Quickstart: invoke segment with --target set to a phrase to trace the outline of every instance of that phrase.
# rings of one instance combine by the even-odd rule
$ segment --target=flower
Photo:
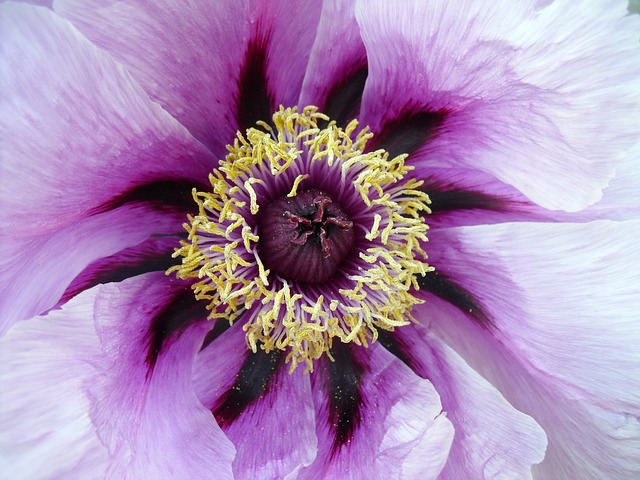
[[[640,90],[636,16],[627,16],[625,3],[600,0],[578,5],[567,0],[515,3],[342,1],[300,2],[117,2],[61,0],[41,6],[2,3],[2,174],[0,212],[2,263],[0,394],[3,470],[11,478],[531,478],[632,478],[640,473],[640,404],[637,241],[639,237],[637,172]]]

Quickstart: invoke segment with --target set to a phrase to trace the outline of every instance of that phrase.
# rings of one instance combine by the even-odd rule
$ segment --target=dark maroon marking
[[[447,115],[447,111],[421,111],[415,112],[411,110],[406,110],[392,120],[383,125],[381,131],[375,132],[374,136],[367,147],[369,151],[380,149],[384,149],[389,153],[391,158],[401,154],[411,154],[424,145],[437,134]]]
[[[326,100],[323,106],[320,110],[336,122],[338,126],[346,126],[348,122],[355,118],[359,115],[362,99],[363,92],[368,75],[368,66],[365,58],[364,63],[357,65],[349,71],[336,83],[331,87]]]
[[[364,401],[360,388],[364,371],[363,366],[357,362],[352,353],[351,347],[336,340],[331,348],[331,353],[335,361],[333,362],[326,357],[324,363],[328,368],[328,388],[329,426],[334,435],[331,452],[332,457],[336,455],[342,447],[351,440],[362,419],[362,409]]]
[[[493,323],[480,304],[475,300],[470,292],[436,270],[428,273],[424,276],[418,276],[417,281],[421,289],[429,292],[450,303],[475,319],[479,325],[485,328],[491,328]]]
[[[236,120],[239,128],[242,132],[251,127],[255,127],[257,122],[261,120],[270,123],[274,105],[274,99],[269,89],[267,73],[267,53],[268,37],[263,37],[258,39],[254,39],[249,42],[245,54],[245,61],[240,73],[238,84]]]
[[[179,261],[171,257],[175,247],[179,246],[181,234],[176,236],[156,237],[150,238],[139,245],[125,249],[113,255],[96,260],[90,264],[72,281],[63,294],[57,306],[60,306],[83,291],[98,285],[113,282],[119,282],[138,275],[155,271],[164,271]]]
[[[212,409],[212,412],[220,426],[224,429],[230,425],[252,404],[264,395],[270,387],[277,371],[283,362],[282,352],[274,351],[267,353],[259,348],[256,353],[250,352],[245,360],[238,373],[234,385],[221,395]]]
[[[422,186],[421,189],[428,194],[431,200],[430,211],[435,214],[457,210],[463,210],[478,209],[496,211],[505,211],[508,207],[508,200],[498,197],[471,190],[456,189],[446,190],[440,190],[427,184]]]
[[[179,336],[191,325],[199,321],[206,321],[208,313],[206,309],[207,302],[196,300],[190,285],[185,283],[183,287],[177,290],[173,298],[164,304],[152,318],[147,335],[147,353],[145,359],[149,367],[148,376],[152,372],[162,349],[172,337]]]
[[[223,318],[215,319],[215,323],[213,329],[206,335],[202,345],[201,350],[205,349],[231,327],[231,325],[227,319]],[[236,319],[236,322],[240,320],[241,316],[240,318]]]
[[[103,213],[131,203],[146,203],[151,205],[156,208],[182,212],[188,212],[195,211],[197,208],[192,196],[193,187],[204,192],[211,188],[191,181],[183,180],[153,180],[140,185],[134,186],[94,209],[91,213],[96,214]]]

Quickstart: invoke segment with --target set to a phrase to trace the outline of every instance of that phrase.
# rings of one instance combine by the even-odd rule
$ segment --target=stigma
[[[392,158],[383,150],[366,152],[366,143],[372,137],[367,128],[359,129],[355,119],[344,130],[311,106],[299,112],[297,108],[280,108],[273,116],[272,125],[262,122],[244,133],[238,132],[227,156],[209,176],[211,190],[192,192],[198,212],[184,224],[189,236],[173,254],[182,263],[167,270],[182,279],[192,279],[195,297],[208,303],[209,318],[241,322],[250,350],[284,350],[292,371],[301,363],[312,372],[315,360],[330,352],[332,341],[351,343],[365,347],[377,339],[378,329],[391,330],[410,323],[412,306],[423,302],[414,295],[419,288],[416,277],[432,270],[422,246],[427,240],[424,214],[428,213],[429,197],[419,189],[423,182],[406,177],[413,168],[405,164],[406,154]]]
[[[307,283],[321,283],[327,281],[335,274],[342,262],[351,250],[354,239],[353,223],[329,194],[316,190],[306,190],[291,197],[284,196],[271,202],[259,218],[258,231],[260,236],[258,252],[265,266],[274,274],[292,281]]]

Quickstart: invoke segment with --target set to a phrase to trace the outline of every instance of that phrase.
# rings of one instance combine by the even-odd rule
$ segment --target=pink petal
[[[441,340],[420,325],[412,325],[399,329],[393,334],[409,357],[409,363],[415,372],[432,382],[441,399],[443,407],[456,432],[447,463],[439,478],[455,480],[464,479],[531,478],[531,466],[543,460],[547,444],[546,435],[539,425],[530,417],[520,412],[510,405],[494,387],[468,366],[464,360]],[[429,317],[433,305],[428,305],[415,315]]]
[[[318,437],[318,455],[314,463],[300,470],[299,479],[322,479],[339,478],[362,479],[424,479],[437,478],[446,461],[453,436],[453,428],[443,413],[438,396],[429,382],[414,375],[411,370],[378,344],[374,344],[368,349],[357,350],[357,359],[362,375],[356,386],[361,397],[356,416],[349,421],[355,422],[352,436],[343,445],[336,445],[336,424],[331,421],[331,395],[346,395],[336,387],[332,387],[326,362],[318,365],[318,370],[312,377],[313,396],[316,406],[316,430]],[[357,397],[345,397],[344,402],[358,402]]]
[[[143,242],[152,234],[166,229],[176,231],[180,228],[181,220],[174,215],[162,214],[140,206],[125,206],[112,211],[78,221],[52,234],[22,236],[22,232],[7,229],[8,234],[0,241],[0,332],[4,333],[14,322],[41,314],[56,304],[71,281],[93,261],[113,254],[127,247]],[[140,218],[146,219],[141,223]]]
[[[0,5],[4,53],[0,72],[4,93],[0,106],[3,152],[0,177],[12,180],[0,182],[0,224],[5,228],[18,230],[21,234],[53,232],[88,214],[92,210],[128,189],[153,179],[185,179],[192,181],[205,179],[215,159],[181,126],[156,104],[152,102],[124,69],[82,37],[71,25],[48,10],[23,4],[4,3]]]
[[[242,325],[235,325],[200,353],[194,371],[194,383],[198,396],[203,404],[209,407],[219,420],[226,435],[235,445],[237,452],[233,465],[234,479],[284,478],[304,465],[310,464],[315,457],[317,449],[314,410],[308,376],[300,368],[291,375],[280,351],[273,355],[281,355],[271,358],[263,352],[254,355],[248,350]]]
[[[599,221],[583,224],[511,224],[469,227],[431,232],[431,246],[442,245],[429,251],[434,265],[472,294],[491,320],[491,327],[482,327],[462,314],[436,300],[429,316],[432,328],[460,353],[478,371],[495,384],[515,407],[533,417],[546,431],[549,441],[547,457],[537,470],[542,478],[632,478],[640,474],[640,424],[637,419],[640,415],[640,355],[637,348],[640,338],[638,324],[640,272],[637,263],[637,241],[640,236],[640,221],[616,222]]]
[[[161,272],[137,277],[121,283],[99,286],[80,294],[61,309],[16,325],[0,343],[1,360],[0,373],[4,387],[0,392],[0,426],[4,440],[1,445],[6,465],[2,473],[12,472],[11,478],[204,478],[215,472],[216,478],[231,479],[234,448],[219,428],[210,412],[196,398],[191,380],[193,364],[210,324],[202,320],[175,331],[159,345],[153,341],[154,320],[185,286],[175,284]],[[149,354],[158,355],[154,362],[149,361]]]
[[[429,194],[431,214],[425,217],[425,221],[434,229],[465,225],[503,223],[513,221],[549,220],[555,214],[533,203],[513,187],[502,182],[490,175],[476,170],[448,168],[425,168],[416,168],[416,176],[425,181],[422,190]]]
[[[315,35],[321,7],[320,2],[307,2],[304,6],[295,0],[249,2],[241,1],[208,2],[200,0],[188,3],[166,0],[155,2],[140,1],[120,2],[62,0],[55,3],[55,10],[68,19],[93,42],[123,64],[140,83],[153,100],[159,103],[217,155],[224,156],[226,152],[224,146],[234,138],[236,129],[250,127],[238,117],[239,102],[247,101],[246,96],[257,103],[265,101],[269,104],[259,116],[269,116],[257,119],[268,121],[272,112],[280,103],[290,106],[297,103],[308,57]],[[241,86],[244,77],[249,83],[245,89]],[[256,91],[263,88],[268,91],[263,95]]]
[[[97,375],[88,387],[92,403],[91,417],[100,437],[109,450],[111,456],[108,474],[114,478],[203,478],[215,471],[217,478],[232,478],[231,465],[235,449],[219,428],[210,412],[201,404],[195,394],[191,378],[196,356],[212,324],[203,320],[187,327],[162,344],[154,364],[148,362],[151,320],[165,304],[174,298],[176,289],[163,273],[151,273],[117,284],[110,284],[101,288],[95,302],[94,311],[96,329],[102,350],[89,357],[89,361],[96,365]]]
[[[599,199],[616,166],[637,142],[639,97],[637,83],[640,67],[636,46],[637,18],[624,17],[626,2],[621,1],[618,9],[610,9],[610,2],[599,2],[586,9],[567,2],[558,2],[539,12],[524,3],[495,2],[488,6],[463,1],[437,2],[425,7],[412,2],[398,4],[374,0],[360,2],[356,12],[369,58],[369,77],[363,98],[362,119],[376,131],[384,131],[385,125],[417,112],[437,112],[445,116],[435,135],[412,161],[442,167],[471,168],[481,170],[518,189],[528,198],[546,208],[573,211],[582,209]]]
[[[104,478],[108,463],[108,451],[100,441],[88,414],[91,403],[85,387],[96,375],[96,365],[88,361],[101,349],[92,319],[94,302],[99,290],[95,289],[78,296],[61,310],[17,324],[0,342],[0,438],[2,473],[6,478],[32,480],[49,478]]]
[[[586,222],[602,219],[613,219],[620,220],[637,218],[640,213],[640,173],[638,166],[639,155],[630,157],[617,168],[615,176],[603,192],[603,198],[595,204],[579,212],[568,212],[548,210],[532,202],[514,188],[485,173],[476,170],[449,168],[416,168],[415,175],[424,180],[423,190],[428,193],[432,202],[430,206],[431,212],[425,219],[432,229],[453,227],[457,226],[530,221],[543,222]]]
[[[157,271],[165,271],[170,267],[176,264],[176,260],[172,255],[179,242],[179,236],[153,236],[134,246],[120,250],[112,255],[102,257],[92,262],[76,276],[65,290],[55,308],[57,308],[81,292],[102,283],[119,282],[141,274]]]
[[[322,3],[322,13],[318,30],[309,61],[300,98],[300,105],[316,105],[322,111],[340,124],[346,123],[359,113],[361,99],[367,74],[367,63],[366,52],[360,36],[359,27],[355,18],[355,0],[330,0]]]
[[[603,218],[618,219],[623,220],[640,218],[640,146],[616,169],[616,174],[607,187],[603,192],[603,199],[588,209],[587,213],[597,215]]]

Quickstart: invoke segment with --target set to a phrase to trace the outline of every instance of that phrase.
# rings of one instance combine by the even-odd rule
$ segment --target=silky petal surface
[[[453,168],[429,168],[423,165],[415,169],[415,175],[425,181],[421,189],[429,194],[431,200],[430,209],[432,213],[426,219],[432,229],[461,226],[515,222],[577,222],[581,223],[604,219],[619,220],[639,218],[640,208],[640,152],[628,157],[616,170],[615,176],[603,191],[603,199],[579,212],[568,212],[546,209],[526,198],[521,192],[490,175],[477,170]]]
[[[0,464],[3,478],[34,480],[38,479],[71,478],[103,479],[108,465],[108,451],[99,440],[89,415],[90,401],[85,384],[95,377],[97,367],[90,360],[100,348],[92,319],[95,298],[98,293],[97,288],[74,299],[62,309],[18,324],[0,341]]]
[[[87,215],[91,211],[126,190],[148,180],[172,178],[199,180],[205,178],[214,163],[214,157],[162,108],[150,100],[125,69],[91,44],[67,22],[46,9],[23,4],[5,3],[0,5],[3,51],[0,78],[4,91],[0,105],[0,138],[3,156],[0,168],[0,177],[11,180],[0,182],[0,227],[14,229],[25,235],[53,232]]]
[[[243,92],[241,85],[244,73],[263,75],[266,84],[254,87],[266,89],[271,101],[269,117],[257,119],[268,121],[273,110],[281,103],[289,106],[297,104],[303,77],[320,15],[321,2],[276,1],[227,1],[211,2],[195,0],[186,3],[172,0],[123,2],[104,0],[61,0],[54,3],[54,10],[69,19],[94,43],[111,54],[129,70],[152,98],[160,104],[221,158],[226,154],[225,145],[234,138],[236,130],[253,126],[238,124],[237,111],[243,95],[254,96],[257,92]]]
[[[123,281],[132,277],[150,272],[165,271],[176,264],[176,260],[172,256],[179,241],[179,236],[168,235],[164,236],[152,236],[133,246],[120,250],[114,254],[102,257],[92,262],[78,274],[68,286],[54,308],[61,306],[79,293],[100,284]]]
[[[601,215],[606,214],[608,218],[622,220],[636,219],[640,218],[640,146],[617,168],[615,176],[603,192],[603,199],[588,209],[588,213],[593,212]]]
[[[482,327],[468,316],[447,307],[434,308],[428,320],[431,328],[457,350],[477,370],[497,386],[515,407],[535,418],[548,435],[549,447],[545,461],[535,469],[542,478],[632,478],[639,474],[640,410],[640,353],[636,347],[640,336],[640,325],[638,321],[640,272],[636,250],[640,232],[640,221],[597,221],[583,224],[534,224],[528,223],[467,227],[431,232],[432,247],[429,258],[436,267],[468,291],[489,316],[492,325]]]
[[[355,17],[355,0],[330,0],[322,2],[322,12],[317,33],[307,68],[300,98],[300,105],[314,105],[333,119],[343,116],[337,120],[350,121],[349,114],[358,113],[367,72],[367,63],[366,52]]]
[[[316,407],[316,430],[318,437],[318,456],[313,464],[300,470],[299,479],[326,479],[344,477],[355,479],[436,479],[444,466],[454,434],[451,423],[444,414],[437,394],[429,382],[419,377],[377,343],[366,350],[357,352],[363,371],[362,378],[357,385],[362,399],[358,419],[352,419],[356,424],[353,435],[348,442],[340,446],[335,445],[335,432],[330,420],[330,397],[333,393],[327,370],[321,368],[313,374],[312,381],[313,396]]]
[[[108,478],[203,478],[214,472],[221,479],[232,478],[231,465],[235,452],[234,447],[219,428],[210,412],[199,402],[194,392],[191,376],[196,356],[211,325],[203,319],[170,338],[161,348],[154,364],[149,364],[148,357],[151,320],[166,303],[170,302],[176,290],[163,272],[146,274],[117,284],[110,284],[101,288],[94,305],[95,326],[102,350],[90,359],[97,365],[98,373],[93,383],[88,387],[92,402],[91,417],[102,440],[109,449],[111,460]]]
[[[540,426],[530,417],[520,412],[510,405],[496,389],[476,372],[452,349],[441,340],[429,332],[421,324],[398,328],[394,334],[408,358],[408,362],[414,371],[431,382],[441,398],[443,409],[454,426],[456,432],[447,463],[439,478],[455,480],[464,478],[485,479],[521,479],[532,478],[531,465],[543,461],[547,444],[546,435]],[[428,318],[433,305],[426,305],[414,313],[418,318]]]
[[[463,0],[429,3],[428,8],[414,2],[386,2],[378,0],[364,0],[358,3],[356,14],[368,55],[369,75],[364,94],[361,119],[376,133],[389,123],[415,112],[437,112],[445,116],[439,131],[413,158],[413,162],[443,167],[472,168],[488,173],[520,190],[526,197],[546,208],[573,211],[582,209],[598,200],[616,168],[638,141],[640,95],[637,88],[637,79],[640,74],[640,53],[637,48],[638,18],[625,17],[625,2],[620,2],[619,8],[610,8],[610,2],[597,2],[587,8],[559,1],[539,11],[526,2],[494,2],[490,6]],[[571,75],[544,73],[560,63]],[[530,70],[541,64],[546,66],[543,73],[535,74]],[[558,61],[549,61],[550,51]]]
[[[38,315],[56,304],[67,287],[78,274],[94,260],[111,255],[129,246],[138,244],[160,230],[179,231],[181,220],[175,215],[170,215],[139,206],[132,205],[80,220],[52,234],[21,236],[12,232],[0,240],[0,286],[0,333],[4,333],[14,322]],[[143,223],[139,218],[146,218]],[[180,244],[176,238],[175,245]]]
[[[197,394],[203,405],[209,406],[224,423],[223,428],[227,436],[235,445],[237,452],[233,465],[234,479],[257,479],[284,478],[295,473],[301,466],[310,464],[316,456],[317,442],[315,431],[315,415],[308,376],[299,368],[290,375],[281,353],[275,352],[281,357],[268,367],[266,375],[262,366],[252,362],[249,358],[256,358],[255,362],[266,362],[266,354],[256,356],[247,347],[245,334],[240,325],[234,325],[199,354],[194,371],[194,385]],[[244,398],[252,396],[252,391],[257,385],[263,385],[257,396],[252,402],[245,404]],[[249,384],[237,382],[241,375],[250,380]]]

